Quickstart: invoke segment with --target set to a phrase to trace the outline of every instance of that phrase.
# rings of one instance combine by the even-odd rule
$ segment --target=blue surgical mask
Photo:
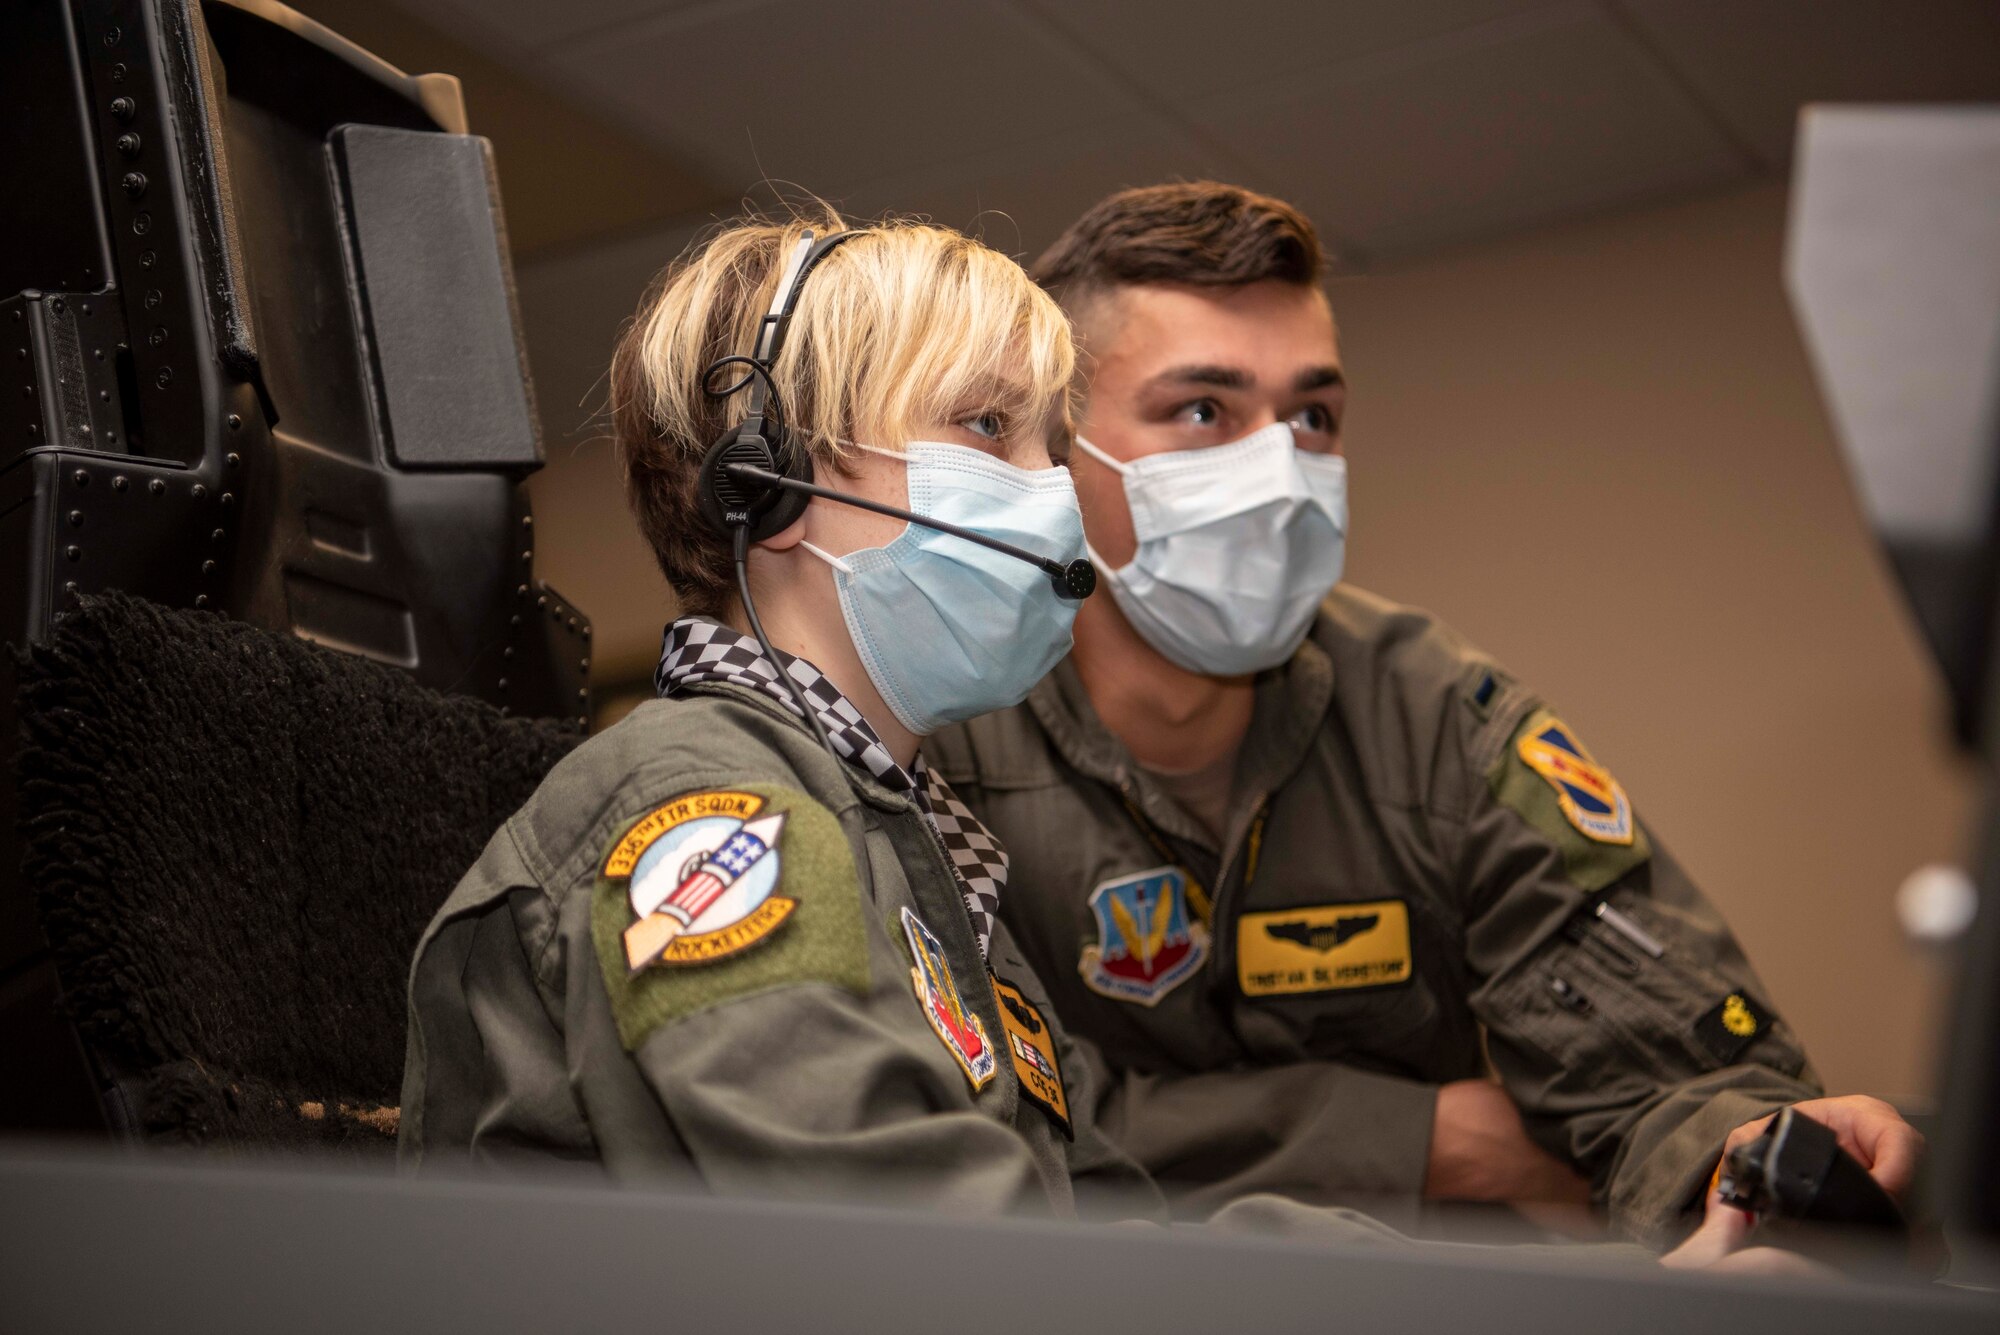
[[[1069,651],[1077,603],[1058,597],[1047,575],[1033,565],[942,532],[910,524],[889,544],[836,556],[802,545],[834,568],[837,591],[849,633],[872,683],[903,727],[918,735],[1017,703]],[[900,453],[863,446],[871,452],[907,461],[908,509],[1067,563],[1084,555],[1083,526],[1069,471],[1061,467],[1023,470],[970,447],[918,441]]]

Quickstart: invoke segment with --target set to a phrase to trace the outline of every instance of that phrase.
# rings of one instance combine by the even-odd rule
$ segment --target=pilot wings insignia
[[[1353,938],[1376,927],[1380,921],[1380,914],[1359,914],[1339,917],[1329,924],[1316,924],[1297,919],[1266,924],[1264,931],[1272,938],[1286,941],[1321,952],[1329,952]]]

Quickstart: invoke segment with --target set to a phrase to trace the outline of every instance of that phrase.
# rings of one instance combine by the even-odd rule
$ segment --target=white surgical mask
[[[1310,629],[1317,607],[1341,577],[1348,520],[1346,460],[1297,450],[1289,424],[1276,423],[1232,444],[1151,455],[1123,464],[1079,437],[1077,447],[1121,474],[1138,546],[1130,563],[1115,570],[1091,553],[1125,618],[1157,652],[1188,671],[1218,676],[1246,674],[1277,666],[1291,657]]]

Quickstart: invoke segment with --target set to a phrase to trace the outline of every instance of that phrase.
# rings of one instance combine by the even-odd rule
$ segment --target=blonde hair
[[[1014,261],[953,230],[908,220],[880,221],[825,255],[804,285],[770,379],[787,428],[821,468],[843,473],[855,441],[897,451],[924,429],[970,412],[998,412],[1011,423],[1037,425],[1058,405],[1067,408],[1075,355],[1064,314]],[[734,590],[729,538],[711,527],[698,505],[699,462],[716,438],[746,415],[748,384],[740,364],[720,369],[708,388],[739,387],[724,400],[706,393],[705,375],[718,358],[751,352],[783,270],[808,226],[820,237],[850,228],[829,208],[786,220],[741,219],[683,253],[656,282],[620,338],[611,368],[613,431],[635,515],[686,615],[721,615]]]

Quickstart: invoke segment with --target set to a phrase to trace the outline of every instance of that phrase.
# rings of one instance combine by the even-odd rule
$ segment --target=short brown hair
[[[1127,189],[1103,199],[1074,223],[1030,267],[1032,277],[1073,311],[1091,296],[1117,286],[1163,282],[1230,288],[1268,279],[1305,287],[1318,283],[1325,259],[1313,225],[1300,211],[1281,200],[1236,186],[1204,181]]]
[[[771,370],[771,385],[790,431],[821,469],[841,470],[857,442],[899,452],[923,428],[964,412],[993,412],[1010,420],[1037,421],[1069,397],[1075,361],[1069,326],[1057,304],[1032,283],[1016,262],[955,231],[910,220],[886,219],[829,253],[800,291],[790,333]],[[745,218],[727,225],[690,247],[649,290],[618,342],[610,369],[612,431],[639,526],[686,615],[725,616],[735,597],[732,543],[699,508],[700,462],[713,442],[744,415],[741,392],[720,400],[704,392],[704,373],[720,356],[749,353],[787,261],[808,225],[823,236],[849,228],[831,209],[817,208],[787,219]],[[739,365],[720,372],[719,385],[748,384]]]

